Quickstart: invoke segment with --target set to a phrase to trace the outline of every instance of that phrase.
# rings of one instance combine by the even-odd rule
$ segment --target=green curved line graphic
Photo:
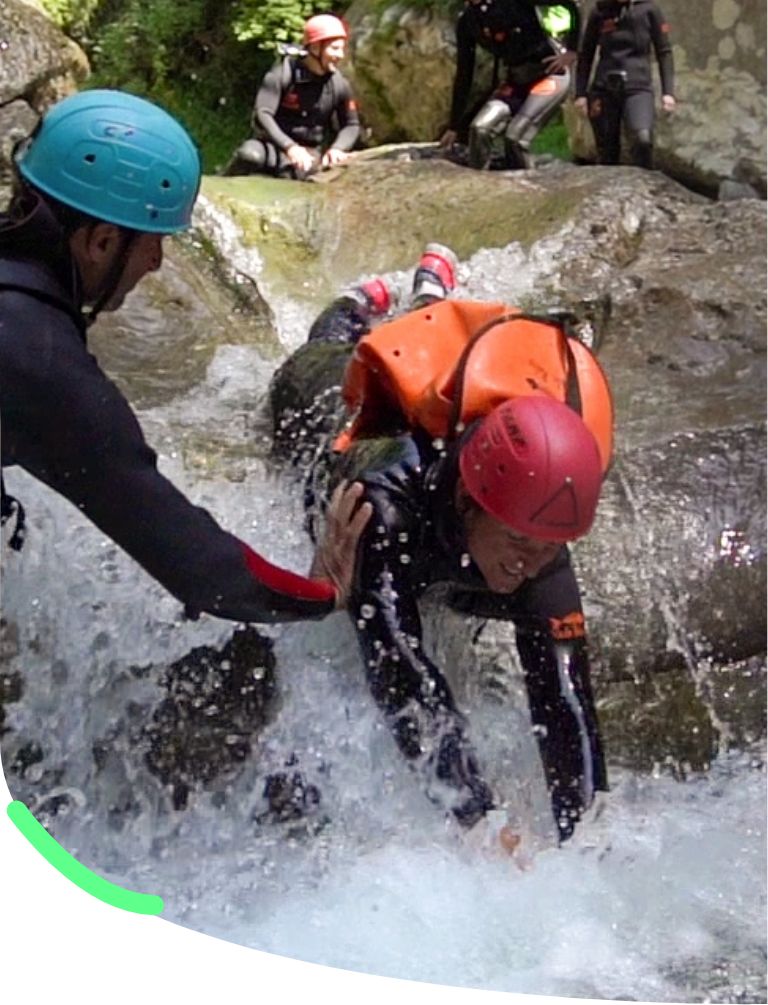
[[[38,821],[23,802],[14,799],[7,807],[8,816],[19,830],[42,856],[68,879],[89,894],[117,908],[145,915],[159,915],[163,910],[163,900],[159,896],[134,892],[123,888],[99,876],[78,861],[53,838]]]

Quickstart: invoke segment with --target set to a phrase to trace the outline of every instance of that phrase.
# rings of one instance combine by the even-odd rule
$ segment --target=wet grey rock
[[[13,100],[9,104],[0,106],[0,186],[10,185],[12,179],[11,164],[12,151],[16,143],[28,135],[37,123],[38,117],[32,108],[23,100]]]
[[[253,626],[236,630],[229,642],[220,650],[205,646],[193,650],[186,656],[170,665],[161,678],[167,695],[140,727],[140,742],[146,750],[145,762],[151,773],[170,789],[174,807],[181,810],[186,806],[191,791],[214,782],[220,787],[252,754],[253,741],[271,713],[276,692],[275,663],[270,643]]]
[[[0,38],[3,72],[0,82],[0,105],[6,105],[12,101],[22,99],[40,115],[49,105],[72,91],[85,80],[89,71],[88,61],[82,49],[66,36],[37,5],[21,0],[4,0],[0,17]]]
[[[759,193],[749,184],[728,179],[724,179],[720,184],[718,190],[718,199],[722,201],[741,199],[755,199],[760,198]]]

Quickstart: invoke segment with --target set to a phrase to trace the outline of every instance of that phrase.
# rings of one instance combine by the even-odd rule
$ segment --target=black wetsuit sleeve
[[[515,626],[517,646],[524,675],[533,727],[539,747],[560,838],[564,840],[570,835],[583,810],[590,805],[595,792],[607,789],[607,775],[591,680],[590,664],[581,600],[568,549],[563,547],[555,560],[512,595],[482,592],[457,591],[450,601],[454,609],[479,617],[512,620]]]
[[[579,47],[575,79],[575,94],[577,98],[586,96],[592,67],[597,49],[599,37],[599,15],[593,10],[588,18],[581,43]]]
[[[482,777],[468,738],[465,719],[457,708],[446,679],[424,650],[415,590],[410,576],[410,549],[416,545],[420,516],[395,489],[395,497],[380,485],[368,486],[367,497],[374,504],[374,512],[360,545],[356,588],[349,609],[355,625],[370,689],[391,730],[400,751],[423,776],[429,797],[448,811],[465,827],[471,826],[494,805],[491,791]]]
[[[194,505],[158,471],[156,460],[127,401],[86,350],[74,329],[68,334],[59,312],[39,307],[32,326],[27,309],[12,323],[21,331],[29,331],[34,353],[28,347],[3,355],[2,420],[5,452],[11,451],[10,459],[71,501],[105,533],[186,606],[189,614],[204,612],[236,621],[272,622],[319,618],[333,610],[335,593],[329,583],[311,581],[270,564],[239,539],[223,530],[205,509]]]
[[[651,37],[659,68],[662,94],[674,96],[674,67],[672,46],[669,35],[669,26],[665,19],[663,14],[657,6],[651,5],[649,16]]]
[[[456,45],[457,49],[456,64],[449,121],[450,130],[456,130],[460,127],[462,115],[468,99],[474,76],[476,53],[476,42],[471,31],[466,13],[462,12],[459,16],[456,27]]]
[[[338,133],[331,144],[332,148],[343,151],[351,151],[360,137],[360,122],[357,109],[357,105],[352,94],[350,86],[346,79],[341,78],[337,85],[338,94],[335,106],[335,113],[339,128]]]
[[[257,93],[254,105],[253,116],[254,124],[260,126],[266,135],[267,139],[276,145],[280,150],[285,151],[296,142],[290,136],[282,130],[278,124],[276,116],[283,96],[283,88],[284,68],[282,61],[277,63],[267,72]]]

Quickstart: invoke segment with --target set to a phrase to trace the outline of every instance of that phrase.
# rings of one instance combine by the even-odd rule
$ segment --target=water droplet
[[[400,562],[405,565],[410,564],[411,560],[411,556],[406,553],[402,553],[399,557]]]
[[[363,618],[369,620],[375,617],[375,610],[373,606],[369,604],[363,604],[360,609],[360,613]]]
[[[471,556],[467,553],[463,553],[460,557],[460,564],[462,568],[468,567],[471,563]]]

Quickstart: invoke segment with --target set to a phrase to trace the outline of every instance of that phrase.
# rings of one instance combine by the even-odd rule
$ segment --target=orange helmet
[[[306,46],[338,39],[347,39],[348,33],[344,24],[338,17],[328,14],[320,14],[309,18],[304,25],[302,43]]]
[[[480,507],[519,534],[540,540],[569,541],[585,535],[592,525],[602,484],[602,467],[597,441],[578,414],[568,406],[546,396],[512,398],[498,406],[483,419],[460,452],[460,473],[467,491]]]

